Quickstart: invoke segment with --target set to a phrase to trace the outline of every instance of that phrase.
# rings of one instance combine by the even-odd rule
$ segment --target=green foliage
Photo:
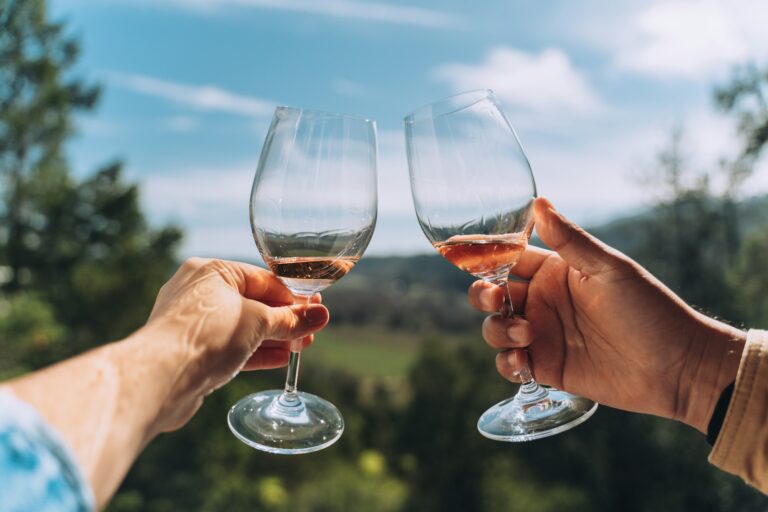
[[[46,18],[46,3],[41,0],[4,0],[0,9],[0,182],[4,197],[0,214],[3,228],[0,232],[0,263],[8,265],[11,274],[5,290],[14,291],[23,288],[23,281],[30,271],[25,264],[37,251],[36,243],[28,230],[36,223],[44,220],[29,203],[28,196],[35,186],[33,174],[45,173],[44,169],[61,165],[62,144],[72,132],[71,114],[77,111],[92,109],[98,97],[98,89],[72,77],[70,71],[77,60],[78,44],[63,34],[63,25],[49,22]]]
[[[519,465],[515,464],[511,457],[492,459],[486,469],[486,475],[482,482],[482,501],[485,505],[484,510],[491,512],[563,512],[592,510],[596,509],[588,501],[589,497],[586,490],[564,484],[542,485],[523,473]]]
[[[749,64],[735,71],[729,83],[716,89],[715,98],[719,107],[726,112],[734,115],[738,122],[739,131],[743,139],[742,158],[747,159],[750,164],[760,155],[768,139],[768,103],[765,98],[768,88],[768,68],[761,69],[754,64]]]
[[[0,378],[7,378],[58,359],[65,351],[63,344],[65,328],[56,321],[53,310],[48,303],[29,293],[20,293],[8,298],[0,298],[0,352],[3,356],[0,360]]]
[[[757,231],[746,238],[741,248],[735,265],[728,274],[730,287],[739,292],[735,297],[736,305],[746,325],[767,327],[768,323],[768,297],[766,293],[768,289],[768,269],[765,265],[765,259],[768,252],[768,233],[764,231]]]
[[[47,21],[44,0],[6,0],[0,3],[0,191],[0,288],[11,312],[5,324],[23,323],[5,331],[3,343],[9,347],[25,346],[34,339],[27,350],[10,350],[3,367],[36,368],[93,346],[125,335],[142,324],[148,314],[157,290],[176,265],[175,252],[181,237],[179,230],[171,227],[154,230],[147,225],[140,208],[137,186],[123,181],[119,163],[110,164],[84,180],[73,178],[62,155],[63,144],[73,131],[72,114],[94,108],[99,90],[73,75],[79,50],[76,41],[66,35],[62,24]]]
[[[347,463],[331,468],[320,477],[303,482],[291,495],[289,505],[283,510],[299,512],[333,512],[347,510],[365,510],[387,512],[394,512],[402,509],[408,490],[405,483],[388,475],[383,467],[379,472],[367,471],[359,466]],[[362,458],[371,453],[370,451],[361,453]]]
[[[35,256],[28,259],[26,265],[31,274],[25,288],[37,290],[52,303],[62,321],[72,328],[74,350],[81,349],[97,341],[108,341],[127,334],[146,319],[158,289],[176,265],[175,251],[182,234],[175,228],[168,227],[157,230],[149,228],[140,209],[138,187],[124,182],[119,165],[114,163],[79,183],[66,176],[58,176],[59,185],[54,191],[42,184],[40,193],[31,197],[31,203],[38,214],[47,220],[28,232],[37,242]]]

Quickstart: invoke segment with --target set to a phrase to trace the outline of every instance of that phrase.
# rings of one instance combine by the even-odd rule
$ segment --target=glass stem
[[[299,397],[297,388],[300,364],[300,355],[302,344],[302,339],[291,341],[290,348],[290,354],[284,390],[278,399],[280,405],[286,407],[297,407],[301,405],[301,401]],[[309,302],[309,297],[302,296],[304,304]]]
[[[526,357],[526,362],[524,366],[516,372],[521,381],[521,385],[514,399],[521,404],[531,404],[540,402],[547,399],[548,394],[547,390],[536,383]],[[508,278],[505,276],[494,281],[494,283],[501,287],[504,293],[504,301],[500,310],[500,315],[504,318],[512,318],[514,315],[514,309],[508,285]]]
[[[299,369],[300,363],[300,352],[291,351],[284,390],[284,394],[291,395],[296,395]]]

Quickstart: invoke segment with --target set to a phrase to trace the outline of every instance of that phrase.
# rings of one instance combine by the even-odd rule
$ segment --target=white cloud
[[[248,218],[248,204],[256,163],[256,159],[215,168],[200,167],[141,173],[142,200],[146,209],[154,219],[172,220],[181,224],[187,234],[183,251],[185,255],[198,255],[252,258],[258,257],[251,235]],[[420,231],[413,210],[404,145],[403,133],[399,130],[386,130],[379,133],[378,183],[379,201],[379,223],[371,248],[378,254],[417,252],[430,248]]]
[[[433,9],[366,1],[340,0],[165,0],[161,3],[169,4],[183,8],[206,12],[214,11],[233,7],[276,10],[322,15],[335,18],[369,21],[434,28],[445,28],[456,27],[460,25],[458,18],[452,14]]]
[[[410,182],[405,150],[404,134],[402,130],[384,130],[379,132],[378,138],[379,142],[378,170],[379,196],[379,212],[385,216],[402,216],[415,215],[410,190]]]
[[[241,207],[247,210],[251,185],[257,164],[255,160],[232,165],[214,168],[188,168],[180,170],[140,173],[146,176],[142,181],[142,196],[148,209],[156,215],[184,220],[202,218],[213,213]],[[399,129],[379,132],[378,178],[379,212],[383,215],[408,215],[413,212],[403,135]]]
[[[255,162],[251,166],[245,162],[235,166],[215,168],[188,168],[181,171],[152,173],[142,180],[142,197],[148,209],[155,215],[193,222],[210,216],[211,212],[220,212],[239,207],[246,212],[250,194],[250,188],[255,170]]]
[[[505,104],[531,111],[544,112],[589,113],[600,109],[600,102],[582,74],[572,64],[569,58],[561,49],[549,48],[537,54],[529,53],[510,47],[496,47],[488,52],[484,61],[478,64],[451,63],[440,66],[434,72],[434,76],[439,80],[448,82],[456,92],[480,88],[491,88]]]
[[[231,113],[248,117],[264,118],[272,115],[275,104],[267,100],[250,96],[242,95],[211,85],[194,85],[164,80],[140,74],[117,72],[105,72],[110,86],[129,90],[139,93],[160,98],[199,110]]]
[[[614,61],[620,69],[664,77],[710,78],[747,59],[768,57],[768,32],[765,28],[765,22],[768,17],[768,4],[751,0],[735,0],[727,3],[711,0],[687,0],[674,2],[656,3],[634,13],[629,20],[613,21],[624,28],[617,34],[618,41],[606,36],[605,42],[611,41],[610,46],[605,47],[614,54]]]
[[[549,198],[567,214],[583,224],[595,225],[642,206],[652,204],[663,196],[657,183],[643,184],[642,177],[656,166],[655,156],[669,145],[673,127],[679,126],[683,128],[681,146],[685,170],[694,173],[717,171],[720,158],[734,158],[740,149],[734,121],[700,105],[691,109],[676,119],[650,121],[640,126],[622,122],[618,129],[606,128],[600,136],[590,135],[581,143],[564,146],[538,141],[528,145],[527,152],[532,164],[540,194]],[[745,185],[743,192],[749,195],[768,190],[768,161],[759,165],[754,175]],[[716,177],[712,184],[715,192],[722,190],[723,183]]]
[[[185,229],[184,245],[181,252],[183,257],[190,257],[194,256],[201,257],[226,258],[259,262],[263,262],[255,245],[248,223],[247,219],[240,225],[234,225],[230,223],[226,225],[201,227],[190,226]]]

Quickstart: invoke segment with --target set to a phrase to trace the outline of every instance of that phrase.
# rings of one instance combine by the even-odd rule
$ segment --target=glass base
[[[326,448],[338,440],[344,429],[344,420],[337,408],[329,402],[312,394],[302,392],[287,394],[280,390],[271,390],[251,394],[238,401],[230,410],[227,418],[229,427],[235,436],[247,445],[260,450],[277,454],[298,454],[309,453]]]
[[[555,389],[540,387],[534,383],[540,394],[535,400],[527,400],[519,398],[525,393],[520,393],[495,405],[489,409],[478,419],[478,429],[483,436],[499,441],[514,442],[524,442],[549,437],[568,430],[586,421],[597,409],[598,404],[588,399]]]

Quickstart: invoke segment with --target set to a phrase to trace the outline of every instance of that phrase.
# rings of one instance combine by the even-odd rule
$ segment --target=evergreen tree
[[[64,145],[74,131],[74,114],[94,109],[99,95],[99,88],[82,80],[73,71],[80,51],[77,42],[66,34],[63,24],[49,21],[44,0],[0,0],[0,199],[0,282],[5,301],[17,305],[0,309],[0,325],[15,325],[13,315],[27,314],[20,305],[33,305],[40,314],[29,318],[45,318],[58,335],[46,338],[62,340],[62,350],[46,352],[49,356],[41,358],[41,352],[17,351],[26,361],[5,362],[7,367],[35,367],[125,334],[139,326],[150,310],[156,291],[175,266],[175,253],[181,234],[176,228],[150,229],[141,212],[136,185],[123,181],[119,162],[111,164],[82,181],[72,177],[64,157]],[[11,336],[0,340],[8,348],[18,340]],[[23,301],[14,298],[25,293]]]

